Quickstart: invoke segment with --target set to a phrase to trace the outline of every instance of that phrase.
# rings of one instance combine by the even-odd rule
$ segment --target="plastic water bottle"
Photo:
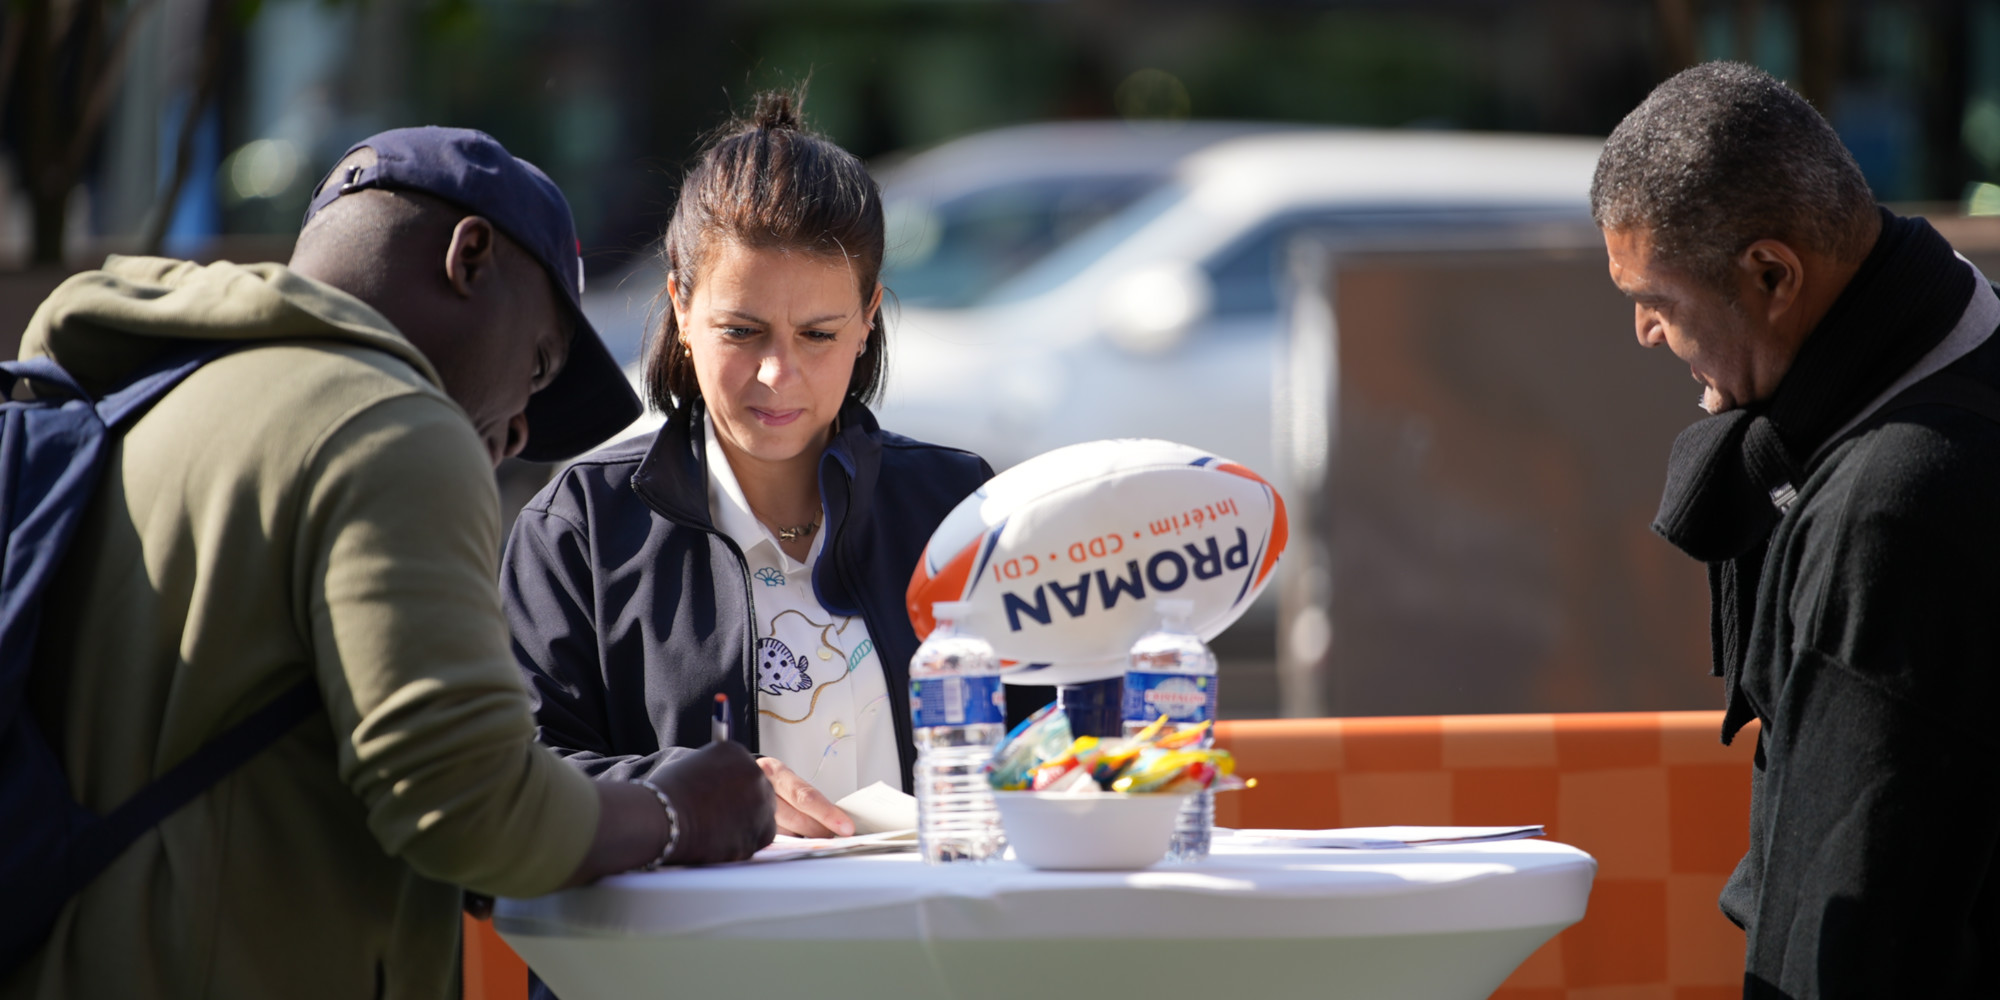
[[[1169,718],[1166,733],[1215,720],[1217,708],[1217,663],[1210,649],[1186,624],[1194,606],[1187,600],[1159,599],[1153,605],[1161,624],[1132,645],[1124,680],[1123,729],[1128,738],[1164,715]],[[1178,817],[1168,857],[1183,862],[1202,860],[1209,852],[1214,820],[1213,792],[1203,791],[1190,796]],[[1197,745],[1204,748],[1214,745],[1213,725]]]
[[[983,767],[1006,731],[1000,664],[990,643],[966,627],[972,605],[960,602],[942,602],[932,605],[937,626],[916,651],[910,664],[912,725],[918,755],[914,771],[920,848],[926,864],[977,862],[998,858],[1004,850],[1004,833]]]

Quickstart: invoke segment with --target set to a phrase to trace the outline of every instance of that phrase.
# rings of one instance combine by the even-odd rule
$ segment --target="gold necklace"
[[[777,537],[782,541],[791,541],[801,538],[811,537],[819,528],[821,521],[821,516],[816,516],[812,522],[807,524],[776,529]]]

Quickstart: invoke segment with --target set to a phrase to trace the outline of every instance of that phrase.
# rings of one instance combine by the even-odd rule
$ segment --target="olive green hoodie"
[[[42,953],[0,985],[2,997],[440,997],[454,994],[460,885],[497,895],[534,895],[553,889],[577,867],[595,833],[598,800],[586,780],[537,745],[496,591],[499,509],[484,447],[423,356],[376,312],[355,298],[272,264],[246,266],[113,257],[103,269],[70,278],[41,306],[25,335],[21,355],[51,354],[86,381],[107,385],[176,338],[270,342],[213,360],[165,397],[126,433],[49,597],[33,699],[82,802],[102,814],[304,676],[316,677],[326,708],[141,839],[65,909]]]

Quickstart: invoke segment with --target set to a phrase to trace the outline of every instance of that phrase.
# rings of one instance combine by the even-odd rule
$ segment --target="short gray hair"
[[[1735,259],[1752,243],[1766,238],[1854,263],[1868,254],[1876,202],[1861,171],[1830,125],[1804,98],[1762,70],[1741,63],[1711,62],[1687,69],[1658,86],[1610,135],[1597,164],[1590,194],[1594,221],[1603,230],[1646,232],[1657,259],[1718,287],[1727,287]]]

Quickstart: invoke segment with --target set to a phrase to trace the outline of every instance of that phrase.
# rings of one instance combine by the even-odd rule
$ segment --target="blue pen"
[[[711,732],[712,742],[726,742],[730,740],[730,716],[728,696],[724,693],[717,693],[714,697],[714,705]]]

